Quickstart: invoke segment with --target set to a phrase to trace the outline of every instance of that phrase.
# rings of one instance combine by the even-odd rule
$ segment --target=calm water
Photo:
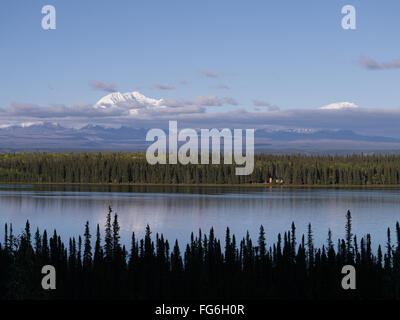
[[[170,242],[177,238],[180,242],[186,242],[193,230],[196,234],[199,228],[208,231],[213,225],[217,235],[223,240],[226,227],[230,227],[231,231],[241,238],[248,229],[253,239],[257,237],[258,229],[261,224],[265,227],[268,241],[276,239],[278,233],[288,230],[292,221],[296,224],[298,235],[306,232],[308,222],[312,223],[315,241],[319,245],[325,242],[330,227],[335,239],[344,236],[345,213],[348,209],[352,210],[354,233],[360,236],[371,232],[373,243],[385,243],[387,226],[394,230],[395,222],[400,220],[400,189],[304,189],[209,187],[146,187],[65,186],[0,185],[0,223],[12,222],[15,232],[23,230],[25,220],[29,219],[33,228],[46,229],[51,232],[55,227],[64,240],[83,233],[84,225],[88,219],[93,233],[95,224],[104,225],[107,209],[110,204],[119,215],[122,241],[128,245],[132,230],[142,237],[145,226],[149,224],[153,232],[163,233]],[[3,226],[0,232],[3,236]]]

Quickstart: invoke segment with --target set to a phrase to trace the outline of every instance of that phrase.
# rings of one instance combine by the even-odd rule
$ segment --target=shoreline
[[[345,189],[354,188],[361,189],[380,188],[384,189],[395,188],[400,188],[400,184],[394,185],[381,185],[377,184],[363,185],[349,185],[343,184],[329,185],[303,184],[299,185],[289,184],[269,184],[261,183],[239,184],[187,184],[145,183],[99,183],[81,182],[77,183],[67,182],[0,182],[0,185],[24,185],[47,186],[54,185],[77,186],[113,186],[117,187],[119,186],[156,187],[218,187],[225,188],[223,187],[256,188],[329,188]]]

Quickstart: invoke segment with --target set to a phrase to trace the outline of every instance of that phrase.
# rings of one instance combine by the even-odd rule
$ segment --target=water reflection
[[[66,185],[43,186],[27,185],[0,185],[0,223],[12,222],[16,231],[21,231],[28,218],[33,226],[50,231],[55,227],[64,239],[72,235],[76,236],[83,233],[84,224],[87,220],[91,223],[93,232],[95,224],[103,225],[108,206],[111,205],[119,215],[121,226],[121,238],[128,245],[132,230],[141,236],[148,223],[154,232],[162,232],[171,241],[186,241],[192,231],[197,233],[199,227],[207,231],[213,225],[217,235],[223,239],[226,226],[238,236],[242,237],[248,229],[255,238],[259,227],[263,223],[269,241],[275,240],[278,232],[284,232],[289,228],[292,221],[296,223],[298,234],[305,232],[309,221],[313,226],[315,239],[318,245],[324,243],[330,227],[335,238],[344,236],[345,212],[349,209],[353,212],[354,232],[361,235],[371,232],[374,244],[386,242],[386,230],[389,225],[392,229],[396,221],[400,220],[400,189],[304,189],[213,187],[123,186]]]

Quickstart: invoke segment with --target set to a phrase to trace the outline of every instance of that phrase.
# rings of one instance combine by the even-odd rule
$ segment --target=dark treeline
[[[66,154],[55,154],[37,153],[31,154],[20,153],[16,154],[0,154],[0,183],[152,183],[175,184],[220,184],[269,183],[271,177],[273,185],[277,182],[292,185],[395,185],[400,184],[400,155],[372,155],[330,156],[270,155],[260,154],[255,156],[254,172],[248,176],[239,176],[235,174],[236,164],[228,165],[148,165],[144,154],[118,153]]]
[[[65,245],[55,230],[52,236],[38,230],[33,235],[28,221],[24,232],[18,237],[14,235],[11,225],[6,225],[4,242],[0,245],[0,297],[4,299],[58,299],[62,298],[85,299],[97,298],[162,299],[196,299],[203,298],[234,299],[297,298],[306,299],[398,299],[400,292],[400,226],[396,224],[396,240],[393,245],[389,228],[387,234],[388,240],[384,249],[379,246],[376,255],[371,248],[371,239],[369,235],[359,239],[352,233],[352,224],[350,211],[346,214],[345,238],[334,242],[330,231],[327,237],[327,243],[320,248],[314,247],[312,230],[309,224],[307,235],[298,239],[295,224],[284,235],[279,234],[276,243],[266,244],[264,229],[261,225],[258,239],[254,244],[249,235],[239,240],[227,230],[224,243],[216,238],[212,228],[208,235],[192,235],[182,254],[177,241],[172,245],[159,234],[152,235],[148,226],[143,239],[137,239],[133,232],[129,252],[120,242],[118,216],[110,209],[106,221],[104,235],[97,224],[93,237],[87,222],[83,237],[69,239],[69,243]],[[53,265],[57,271],[57,289],[44,291],[41,287],[41,267],[48,264]],[[354,265],[357,272],[356,280],[357,290],[342,290],[342,267],[349,264]]]

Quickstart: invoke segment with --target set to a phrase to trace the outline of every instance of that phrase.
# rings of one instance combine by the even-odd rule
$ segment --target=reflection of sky
[[[46,228],[50,233],[55,227],[63,239],[83,233],[84,224],[88,219],[94,236],[95,224],[104,225],[108,204],[119,214],[122,241],[128,245],[132,230],[142,237],[145,226],[149,224],[153,231],[161,233],[172,243],[176,238],[182,243],[188,240],[192,231],[197,234],[199,228],[208,231],[212,225],[218,236],[223,240],[226,226],[240,239],[248,229],[252,237],[256,239],[259,226],[264,225],[269,243],[275,240],[278,232],[283,232],[290,229],[291,222],[295,221],[299,242],[301,234],[306,232],[308,222],[312,223],[316,244],[321,245],[326,239],[329,227],[332,231],[335,239],[344,235],[345,214],[348,209],[352,210],[354,232],[359,236],[371,233],[373,242],[386,242],[386,230],[388,226],[394,231],[395,222],[399,219],[400,189],[366,189],[362,190],[350,189],[267,189],[209,188],[185,189],[185,193],[173,193],[174,189],[163,188],[161,193],[158,188],[113,189],[98,187],[94,189],[79,187],[39,187],[24,186],[14,187],[1,186],[0,191],[0,223],[13,222],[15,232],[20,232],[24,226],[26,219],[30,220],[34,232],[37,226],[42,230]],[[0,233],[3,236],[3,227]]]

